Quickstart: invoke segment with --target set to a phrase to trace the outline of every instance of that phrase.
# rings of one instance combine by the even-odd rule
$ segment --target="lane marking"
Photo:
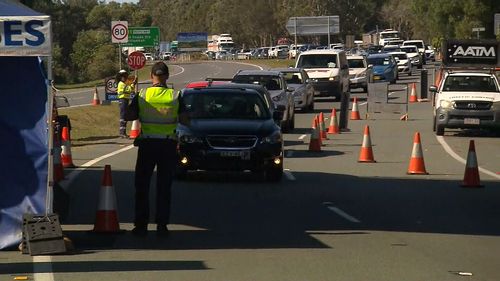
[[[291,169],[284,169],[284,174],[287,179],[291,181],[295,181],[296,179],[290,170]]]
[[[304,134],[305,135],[302,135],[297,139],[302,140],[308,136]]]
[[[33,270],[34,272],[33,279],[37,281],[53,281],[55,280],[51,263],[52,261],[51,256],[34,256],[33,259]]]
[[[239,64],[252,66],[261,69],[259,70],[264,70],[262,66],[261,68],[261,66],[249,63],[237,62],[221,62],[224,63],[228,63]]]
[[[70,173],[67,175],[67,179],[60,182],[60,185],[63,189],[67,191],[68,188],[78,175],[83,171],[95,164],[105,159],[116,155],[134,148],[134,145],[130,145],[118,150],[99,157],[85,163],[81,165],[75,169]]]
[[[351,222],[355,223],[359,223],[362,221],[360,221],[354,217],[348,214],[339,208],[333,206],[331,202],[323,202],[323,206],[324,205],[330,210],[334,212],[338,215]]]
[[[461,157],[452,150],[450,146],[446,143],[443,136],[436,136],[436,137],[438,141],[442,146],[445,151],[456,160],[461,163],[465,165],[466,164],[466,160]],[[498,175],[493,172],[478,166],[478,170],[483,173],[497,179],[500,179],[500,175]]]

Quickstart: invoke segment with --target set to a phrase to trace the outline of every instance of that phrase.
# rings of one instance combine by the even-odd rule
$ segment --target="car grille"
[[[467,110],[488,110],[491,108],[492,102],[476,101],[456,101],[454,106],[456,109]]]
[[[220,135],[214,136],[216,135],[212,135],[206,137],[208,143],[210,147],[217,149],[231,149],[235,148],[240,149],[248,149],[253,147],[256,145],[258,138],[255,136],[236,136],[232,135],[226,136]]]

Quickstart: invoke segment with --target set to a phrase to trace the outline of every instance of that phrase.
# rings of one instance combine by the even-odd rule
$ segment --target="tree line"
[[[403,39],[421,39],[438,47],[444,38],[475,38],[472,27],[485,27],[486,31],[480,34],[481,38],[493,38],[493,15],[500,12],[500,2],[496,0],[347,0],[257,0],[249,1],[227,0],[140,0],[137,4],[112,2],[106,3],[101,0],[20,0],[26,5],[40,12],[46,13],[52,17],[54,40],[54,74],[57,83],[73,83],[98,79],[115,73],[118,65],[118,46],[111,43],[110,26],[112,20],[127,20],[130,26],[159,26],[162,41],[171,41],[176,39],[176,34],[180,32],[206,32],[210,34],[230,33],[238,46],[253,47],[274,45],[279,37],[290,37],[285,27],[289,17],[340,15],[340,34],[336,35],[333,40],[342,42],[346,35],[353,35],[360,40],[362,33],[377,29],[392,28],[401,31]],[[300,37],[301,41],[312,41],[325,44],[325,37]]]

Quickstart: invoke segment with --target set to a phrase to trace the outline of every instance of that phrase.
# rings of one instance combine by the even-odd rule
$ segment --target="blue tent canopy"
[[[0,94],[0,152],[1,157],[0,168],[0,249],[11,247],[20,243],[22,234],[22,217],[24,213],[44,214],[52,208],[51,193],[51,159],[48,154],[52,146],[52,129],[48,120],[52,120],[51,116],[52,100],[49,89],[49,82],[51,78],[51,51],[50,18],[32,10],[16,2],[8,0],[0,0],[0,53],[0,76],[3,82]],[[40,56],[49,57],[45,70]]]

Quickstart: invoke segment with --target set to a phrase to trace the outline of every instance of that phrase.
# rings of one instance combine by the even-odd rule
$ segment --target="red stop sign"
[[[131,69],[136,70],[140,69],[144,67],[146,62],[146,58],[144,54],[141,52],[136,51],[129,54],[127,61],[128,64]]]

